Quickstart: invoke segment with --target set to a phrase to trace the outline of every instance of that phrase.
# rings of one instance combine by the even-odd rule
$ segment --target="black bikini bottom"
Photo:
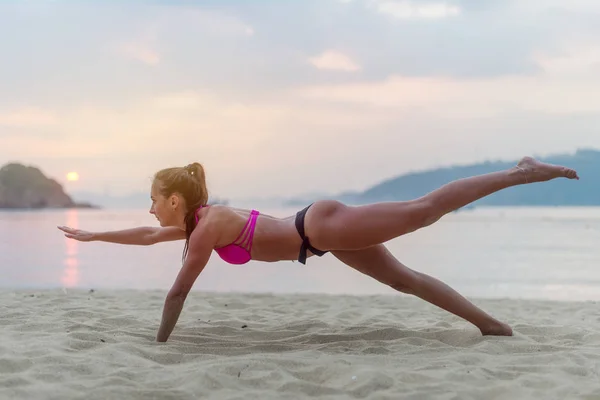
[[[321,257],[329,251],[323,251],[315,248],[310,244],[309,239],[305,234],[304,223],[306,213],[312,204],[311,204],[296,214],[295,223],[296,228],[299,234],[302,239],[302,243],[298,257],[298,261],[303,264],[306,264],[307,254],[307,250],[309,250],[315,255]]]

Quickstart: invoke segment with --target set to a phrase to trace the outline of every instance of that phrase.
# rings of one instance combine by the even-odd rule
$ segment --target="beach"
[[[600,309],[596,301],[576,302],[506,299],[473,299],[476,304],[513,327],[514,337],[483,337],[474,326],[442,310],[411,296],[401,295],[356,296],[317,294],[262,294],[191,292],[175,329],[167,343],[154,342],[165,294],[163,290],[5,289],[0,292],[2,308],[0,356],[0,398],[55,399],[97,399],[116,398],[139,399],[292,399],[309,398],[332,399],[360,398],[369,399],[600,399]]]

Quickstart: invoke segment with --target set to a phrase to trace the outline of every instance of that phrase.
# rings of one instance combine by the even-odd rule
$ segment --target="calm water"
[[[468,296],[554,299],[565,300],[600,300],[600,208],[482,208],[448,215],[433,226],[389,242],[388,247],[405,265],[439,278]],[[93,231],[117,230],[142,225],[156,226],[156,221],[144,210],[69,210],[32,212],[0,212],[0,286],[12,288],[156,288],[168,290],[179,269],[183,242],[169,242],[147,247],[118,245],[98,242],[82,243],[67,239],[56,229],[56,225],[67,225]],[[310,259],[307,266],[292,262],[268,263],[254,262],[241,266],[227,265],[214,254],[193,290],[264,292],[286,293],[297,292],[368,294],[393,294],[391,289],[343,265],[330,255]],[[280,216],[291,215],[296,209],[266,210],[262,212]]]

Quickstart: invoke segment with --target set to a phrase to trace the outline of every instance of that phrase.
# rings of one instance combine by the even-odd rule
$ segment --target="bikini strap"
[[[307,251],[309,251],[315,255],[320,257],[327,253],[327,251],[323,251],[316,248],[312,246],[308,238],[305,233],[305,228],[304,226],[306,213],[312,204],[297,213],[295,220],[295,226],[302,240],[298,260],[300,263],[305,264],[308,256]]]
[[[245,249],[249,252],[251,252],[255,227],[257,219],[259,212],[255,210],[252,210],[248,219],[244,227],[236,239],[233,243]],[[240,242],[237,241],[241,238]]]

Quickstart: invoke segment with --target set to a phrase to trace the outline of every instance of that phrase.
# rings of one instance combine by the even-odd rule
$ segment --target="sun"
[[[69,172],[66,177],[68,181],[78,181],[79,179],[79,174],[76,172]]]

